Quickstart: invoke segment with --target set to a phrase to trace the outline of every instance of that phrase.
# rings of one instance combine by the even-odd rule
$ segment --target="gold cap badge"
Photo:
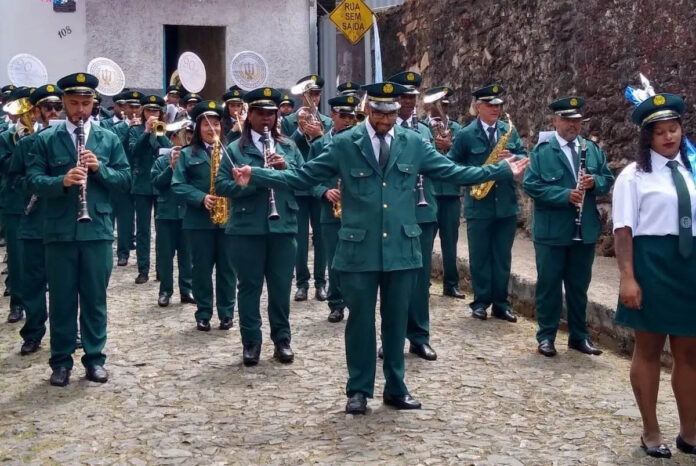
[[[317,76],[315,75],[313,75],[309,78],[314,82],[318,81],[317,80]]]
[[[233,94],[235,96],[239,96],[239,91],[235,90]]]
[[[387,94],[391,94],[393,91],[393,85],[389,83],[386,83],[383,87],[383,92]]]
[[[137,97],[139,96],[138,92],[134,92],[132,93],[132,97],[138,98]]]
[[[270,97],[272,94],[272,92],[270,88],[265,88],[263,92],[264,96],[266,97]]]
[[[78,74],[76,78],[77,82],[82,83],[84,83],[86,80],[86,76],[84,74],[80,73],[81,74]]]
[[[352,104],[353,102],[354,104],[354,98],[351,96],[350,95],[347,99],[347,102]]]
[[[210,103],[209,101],[208,107],[212,109],[214,109],[216,106],[215,102],[211,101]]]
[[[654,105],[659,106],[661,106],[665,104],[666,102],[666,100],[664,96],[660,95],[656,95],[655,97],[654,95],[653,101]]]
[[[149,102],[156,102],[156,98],[155,96],[151,96],[149,100],[151,101]]]
[[[573,98],[569,100],[571,101],[569,102],[571,106],[575,107],[579,104],[578,103],[577,99]]]
[[[352,83],[351,82],[347,82],[346,84],[346,88],[350,88],[352,87]]]
[[[55,90],[55,89],[52,85],[48,85],[46,89],[49,92],[54,92]]]
[[[492,91],[495,95],[496,94],[499,92],[499,88],[498,86],[494,86],[492,89]]]
[[[415,80],[415,76],[414,73],[408,73],[406,77],[408,81],[413,81]]]

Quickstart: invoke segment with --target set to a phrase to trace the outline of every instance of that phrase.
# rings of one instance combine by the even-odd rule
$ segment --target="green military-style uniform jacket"
[[[313,194],[321,201],[321,206],[320,223],[324,224],[335,223],[340,223],[342,219],[334,217],[333,212],[334,204],[324,198],[325,193],[330,189],[337,188],[339,177],[336,176],[323,182],[312,190]],[[332,142],[334,135],[331,130],[323,136],[314,140],[311,144],[307,159],[309,161],[315,158]],[[343,131],[350,131],[349,127]]]
[[[6,210],[8,203],[12,204],[8,199],[8,193],[11,189],[11,184],[9,178],[9,173],[12,156],[15,146],[15,138],[16,132],[15,128],[12,128],[3,132],[0,136],[0,177],[2,177],[2,181],[0,183],[0,206],[3,210],[3,214],[12,213],[17,213],[15,212],[10,212]]]
[[[217,225],[212,222],[209,211],[203,206],[204,197],[209,194],[211,183],[211,158],[203,147],[189,145],[182,149],[172,177],[172,191],[186,203],[186,210],[183,222],[183,229],[223,229],[225,225]]]
[[[424,176],[423,181],[423,187],[425,199],[428,204],[427,206],[421,206],[416,208],[416,215],[417,223],[421,224],[437,221],[437,205],[435,197],[435,187],[439,182],[435,182]],[[434,146],[433,143],[434,139],[432,133],[427,125],[419,122],[418,129],[418,133],[421,137],[423,141]],[[414,204],[418,204],[419,195],[417,187],[414,191]]]
[[[19,140],[13,155],[9,169],[11,182],[14,190],[17,194],[18,200],[14,201],[15,205],[14,210],[22,209],[20,213],[21,215],[18,237],[22,239],[42,239],[43,235],[44,209],[43,207],[44,201],[38,197],[29,213],[26,210],[32,196],[28,186],[27,167],[30,155],[30,150],[35,142],[36,138],[39,133],[34,133]]]
[[[96,155],[99,161],[98,172],[89,171],[87,182],[88,211],[93,221],[86,223],[77,223],[79,186],[71,186],[67,188],[63,186],[63,176],[77,164],[76,148],[66,128],[66,124],[62,123],[39,133],[30,153],[27,171],[30,190],[45,200],[46,213],[44,225],[44,243],[69,241],[114,240],[111,216],[112,209],[109,198],[109,191],[113,190],[125,192],[129,189],[131,181],[130,170],[122,145],[114,134],[92,124],[85,147]]]
[[[479,201],[470,196],[470,190],[466,189],[465,202],[465,215],[467,219],[484,218],[490,219],[516,216],[519,212],[516,189],[516,181],[512,178],[501,182],[497,182],[486,197]],[[468,125],[460,130],[457,134],[450,149],[449,158],[459,164],[467,166],[481,166],[485,162],[493,148],[489,146],[488,138],[477,118]],[[515,128],[505,148],[520,158],[528,155]],[[509,124],[499,119],[496,126],[496,141],[500,141],[500,138],[509,130]]]
[[[185,216],[186,204],[174,194],[171,188],[172,177],[174,172],[170,165],[170,155],[162,155],[153,163],[150,174],[152,184],[157,193],[157,207],[155,210],[157,220],[182,220]]]
[[[434,196],[454,196],[458,197],[460,194],[460,190],[459,186],[450,183],[438,182],[433,183]],[[459,123],[450,119],[448,126],[451,132],[453,140],[461,129],[464,129]],[[426,118],[423,122],[429,129],[430,127],[430,119]]]
[[[533,241],[544,244],[560,246],[565,246],[573,244],[572,238],[575,230],[576,207],[569,203],[569,194],[577,185],[576,174],[568,159],[562,150],[556,137],[552,137],[547,141],[536,144],[530,155],[530,164],[525,173],[523,181],[523,189],[534,201],[532,233]],[[586,173],[594,176],[595,187],[585,193],[582,220],[582,237],[585,244],[595,243],[601,234],[601,225],[595,197],[607,194],[614,182],[614,176],[607,166],[606,155],[594,142],[587,140]]]
[[[165,136],[157,136],[154,132],[146,133],[144,124],[130,128],[128,132],[128,144],[131,162],[132,177],[133,179],[131,193],[139,195],[154,195],[153,187],[151,177],[151,170],[154,162],[159,156],[158,152],[160,148],[171,148],[173,143]]]
[[[299,133],[299,129],[297,112],[294,112],[281,120],[281,133],[292,139],[299,150],[304,161],[307,161],[310,147],[304,134]],[[324,134],[327,134],[333,126],[333,122],[329,117],[319,113],[320,120],[324,129]],[[295,195],[308,196],[312,193],[308,191],[296,191]]]
[[[269,190],[250,186],[243,187],[236,184],[233,179],[230,161],[224,156],[216,181],[216,189],[219,195],[228,197],[230,201],[230,217],[226,227],[226,233],[232,235],[265,235],[270,233],[285,234],[296,234],[298,228],[297,217],[298,205],[292,192],[285,187],[275,190],[276,208],[281,218],[274,220],[269,220]],[[247,141],[241,149],[236,141],[227,146],[227,150],[236,166],[248,165],[254,167],[264,167],[264,157],[252,142]],[[303,162],[302,157],[294,143],[286,138],[283,142],[275,141],[275,152],[286,160],[286,170],[302,166]]]
[[[377,271],[393,271],[420,268],[422,264],[419,236],[421,231],[416,218],[414,196],[417,174],[422,173],[429,177],[459,184],[473,184],[489,178],[503,180],[513,177],[509,165],[505,163],[479,168],[457,166],[437,152],[434,147],[413,131],[395,125],[388,163],[383,171],[377,162],[365,123],[336,135],[331,145],[326,146],[322,153],[299,170],[274,171],[253,167],[251,183],[258,185],[289,186],[295,189],[309,189],[319,183],[338,175],[343,179],[342,201],[343,209],[342,226],[339,232],[339,243],[333,265],[336,270],[354,272]]]

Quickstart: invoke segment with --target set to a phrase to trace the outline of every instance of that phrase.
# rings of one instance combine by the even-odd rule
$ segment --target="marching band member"
[[[174,147],[168,154],[162,155],[155,161],[150,172],[152,184],[157,193],[157,207],[155,211],[156,232],[156,240],[158,244],[156,251],[160,275],[160,284],[158,302],[159,307],[168,307],[173,291],[173,259],[176,252],[178,264],[178,283],[182,303],[196,304],[192,292],[192,272],[190,244],[183,229],[183,220],[186,208],[185,202],[174,195],[171,188],[173,173],[180,156],[181,147]]]
[[[176,85],[171,85],[166,88],[165,103],[166,101],[166,122],[171,123],[177,120],[179,115],[183,110],[180,106],[180,102],[184,92],[180,86]]]
[[[487,319],[487,308],[492,305],[492,316],[511,322],[517,322],[517,317],[512,310],[508,298],[508,286],[512,257],[511,253],[514,240],[519,209],[517,198],[517,183],[512,178],[496,183],[485,198],[475,199],[468,188],[465,195],[465,206],[471,279],[474,292],[474,300],[470,305],[473,317],[483,320]],[[491,153],[509,129],[509,124],[499,119],[503,102],[501,97],[504,92],[503,86],[493,84],[474,91],[475,107],[478,117],[456,135],[449,156],[453,161],[466,166],[479,166],[485,163]],[[498,160],[512,156],[526,157],[526,152],[517,131],[513,128],[506,147],[502,147]]]
[[[279,104],[279,115],[282,119],[288,116],[293,113],[294,107],[294,102],[288,94],[284,94]]]
[[[350,311],[346,328],[346,346],[348,374],[346,414],[366,414],[367,398],[373,397],[376,362],[375,310],[378,289],[380,293],[385,384],[383,402],[398,409],[419,409],[422,405],[408,393],[404,380],[404,345],[409,304],[422,260],[419,238],[421,231],[416,219],[413,191],[418,173],[459,184],[471,184],[490,179],[503,180],[522,173],[528,161],[508,161],[483,167],[460,167],[444,157],[418,135],[395,124],[399,107],[398,96],[408,89],[398,84],[386,82],[366,86],[370,105],[368,119],[353,130],[338,134],[319,156],[298,169],[277,171],[247,166],[234,168],[235,182],[241,185],[287,187],[294,189],[308,189],[337,175],[342,178],[342,215],[339,242],[333,264],[340,274],[340,283],[344,299]]]
[[[243,364],[247,366],[256,365],[259,361],[262,341],[260,303],[264,280],[267,284],[268,300],[268,316],[274,348],[273,357],[282,363],[291,363],[295,359],[291,346],[291,332],[289,318],[293,266],[296,252],[297,216],[298,206],[292,191],[286,188],[270,191],[265,189],[238,186],[232,177],[232,165],[268,166],[280,171],[302,165],[302,156],[292,141],[277,132],[277,112],[282,93],[273,88],[258,88],[247,93],[243,100],[249,105],[249,112],[240,139],[230,144],[227,149],[231,159],[224,158],[216,185],[219,193],[231,199],[231,212],[226,232],[233,247],[231,253],[232,264],[238,272],[239,288],[239,314],[243,351]],[[265,140],[264,127],[269,130],[269,141]]]
[[[556,350],[554,344],[563,306],[562,294],[564,289],[568,319],[569,337],[568,346],[583,353],[597,355],[603,353],[589,341],[586,318],[587,292],[590,284],[595,251],[595,244],[601,233],[600,217],[596,207],[596,198],[608,193],[615,179],[608,167],[605,154],[594,142],[580,137],[584,99],[577,97],[567,97],[552,102],[549,107],[553,113],[553,124],[556,130],[550,139],[537,144],[530,156],[530,166],[525,174],[523,188],[534,201],[532,236],[534,243],[537,269],[536,302],[538,352],[547,357],[555,356]],[[579,208],[583,208],[581,216],[577,217]]]
[[[193,119],[192,114],[193,110],[196,106],[196,105],[202,101],[202,99],[200,95],[196,93],[187,93],[183,98],[184,107],[187,114],[189,118]]]
[[[44,227],[44,238],[47,279],[49,287],[49,314],[51,349],[50,365],[53,370],[49,383],[58,386],[67,386],[73,364],[72,356],[76,342],[78,300],[80,311],[80,327],[84,352],[82,359],[88,380],[105,383],[109,376],[103,366],[106,358],[103,351],[106,340],[106,291],[113,263],[112,249],[113,229],[110,216],[112,209],[109,199],[109,192],[114,190],[127,191],[130,186],[130,172],[123,148],[117,137],[110,132],[90,123],[89,117],[93,103],[93,94],[99,79],[87,73],[76,73],[60,79],[57,85],[65,92],[62,98],[67,119],[64,123],[39,133],[30,152],[27,174],[29,178],[29,189],[44,200],[46,212]],[[90,222],[77,222],[82,203],[80,197],[86,204]],[[82,149],[78,159],[75,152]]]
[[[310,191],[299,191],[295,193],[299,207],[298,215],[297,254],[295,269],[295,276],[297,289],[294,300],[299,301],[307,300],[310,276],[308,265],[309,229],[310,223],[312,231],[312,241],[314,249],[314,265],[313,269],[315,290],[315,298],[320,301],[325,301],[327,297],[326,288],[326,260],[320,221],[321,213],[321,202],[312,196]],[[330,129],[332,124],[331,119],[317,111],[324,83],[322,76],[310,75],[299,79],[298,84],[310,80],[314,82],[310,90],[302,96],[302,109],[283,118],[281,125],[281,133],[292,139],[296,144],[302,155],[303,161],[307,159],[310,143]],[[299,113],[311,107],[315,107],[318,120],[310,121],[306,118],[298,117]]]
[[[223,130],[226,135],[227,142],[231,142],[239,138],[243,124],[242,120],[244,116],[243,96],[246,94],[239,86],[235,85],[230,87],[226,93],[221,97],[224,103],[223,122]]]
[[[46,331],[47,309],[47,285],[43,236],[43,224],[45,220],[45,210],[43,206],[43,200],[31,194],[28,189],[26,171],[30,160],[29,155],[38,133],[33,133],[19,140],[11,161],[10,172],[14,179],[13,186],[22,196],[23,211],[20,217],[17,235],[22,243],[22,272],[20,290],[26,313],[26,320],[20,332],[23,342],[20,352],[21,356],[37,352]],[[38,88],[29,97],[31,104],[38,110],[44,130],[48,129],[50,121],[59,119],[63,108],[62,98],[63,91],[52,83]]]
[[[156,95],[142,95],[140,102],[142,109],[140,116],[141,124],[130,128],[128,134],[128,144],[131,164],[132,178],[132,184],[131,193],[134,199],[136,226],[136,253],[138,273],[134,283],[139,284],[145,283],[149,280],[152,213],[156,203],[156,198],[151,179],[150,173],[154,162],[158,156],[160,148],[168,148],[172,147],[170,140],[164,135],[157,135],[153,128],[158,121],[162,123],[164,116],[164,99]]]
[[[696,298],[696,215],[696,187],[693,167],[688,160],[681,118],[686,106],[682,98],[671,94],[657,94],[644,100],[633,112],[632,119],[641,128],[636,161],[626,166],[617,178],[613,194],[613,222],[616,256],[621,279],[618,306],[615,317],[616,323],[634,329],[635,337],[630,379],[643,422],[641,445],[648,456],[669,458],[671,453],[661,434],[656,411],[661,368],[660,359],[668,335],[673,362],[672,387],[676,400],[680,422],[680,431],[675,445],[686,454],[696,454],[696,398],[693,393],[696,382],[696,314],[693,309]]]
[[[319,185],[314,191],[315,195],[322,201],[320,219],[328,263],[329,282],[327,303],[329,308],[328,321],[333,323],[340,322],[344,317],[345,303],[340,290],[339,275],[332,265],[338,242],[338,232],[341,224],[340,213],[335,211],[340,203],[341,194],[338,185],[338,176]],[[323,136],[312,142],[307,160],[311,160],[317,157],[327,145],[331,143],[335,135],[354,126],[355,122],[355,109],[359,101],[354,95],[345,95],[332,98],[329,102],[333,127]],[[339,214],[338,218],[335,213]]]
[[[216,155],[216,141],[224,145],[224,136],[221,129],[223,110],[221,106],[212,101],[202,101],[193,108],[191,115],[196,125],[192,143],[181,151],[172,176],[172,191],[186,203],[186,211],[183,221],[183,228],[187,234],[189,243],[196,250],[192,255],[192,282],[197,309],[195,315],[198,330],[207,332],[211,329],[210,322],[213,312],[214,299],[212,273],[214,268],[216,273],[215,294],[217,313],[220,322],[219,327],[223,331],[232,328],[235,303],[236,276],[233,268],[231,254],[237,247],[225,233],[225,224],[215,224],[211,217],[220,196],[211,194],[215,179],[211,172],[214,161],[211,156]]]

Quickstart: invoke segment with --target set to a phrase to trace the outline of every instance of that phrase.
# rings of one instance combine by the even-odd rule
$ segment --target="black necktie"
[[[380,144],[379,151],[379,157],[378,161],[380,168],[384,170],[386,166],[389,156],[390,149],[389,145],[386,140],[385,135],[381,135],[377,134],[378,139]]]
[[[579,161],[578,154],[575,148],[575,140],[573,140],[568,142],[568,146],[570,150],[571,154],[574,172],[577,174],[579,169]]]
[[[672,176],[677,193],[678,205],[679,229],[679,251],[681,256],[686,259],[690,257],[693,245],[692,230],[691,204],[690,195],[685,181],[678,169],[679,164],[676,160],[671,160],[666,164],[671,170]]]
[[[490,126],[487,131],[488,132],[489,146],[491,148],[495,146],[496,142],[495,134],[496,130],[495,126]]]
[[[410,125],[408,121],[404,119],[403,121],[402,119],[401,125],[403,128],[410,129]]]

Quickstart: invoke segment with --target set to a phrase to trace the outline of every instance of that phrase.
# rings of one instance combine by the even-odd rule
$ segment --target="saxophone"
[[[500,139],[487,158],[483,165],[493,164],[498,162],[498,155],[505,149],[514,129],[514,126],[508,113],[506,113],[509,125],[509,129]],[[477,200],[482,200],[487,196],[496,182],[492,180],[475,185],[470,188],[470,195]]]
[[[219,138],[216,138],[211,154],[211,168],[210,187],[209,194],[216,197],[215,204],[213,208],[210,212],[211,221],[218,226],[226,223],[229,217],[229,199],[225,197],[217,197],[216,192],[215,183],[218,172],[221,159],[221,144]]]

